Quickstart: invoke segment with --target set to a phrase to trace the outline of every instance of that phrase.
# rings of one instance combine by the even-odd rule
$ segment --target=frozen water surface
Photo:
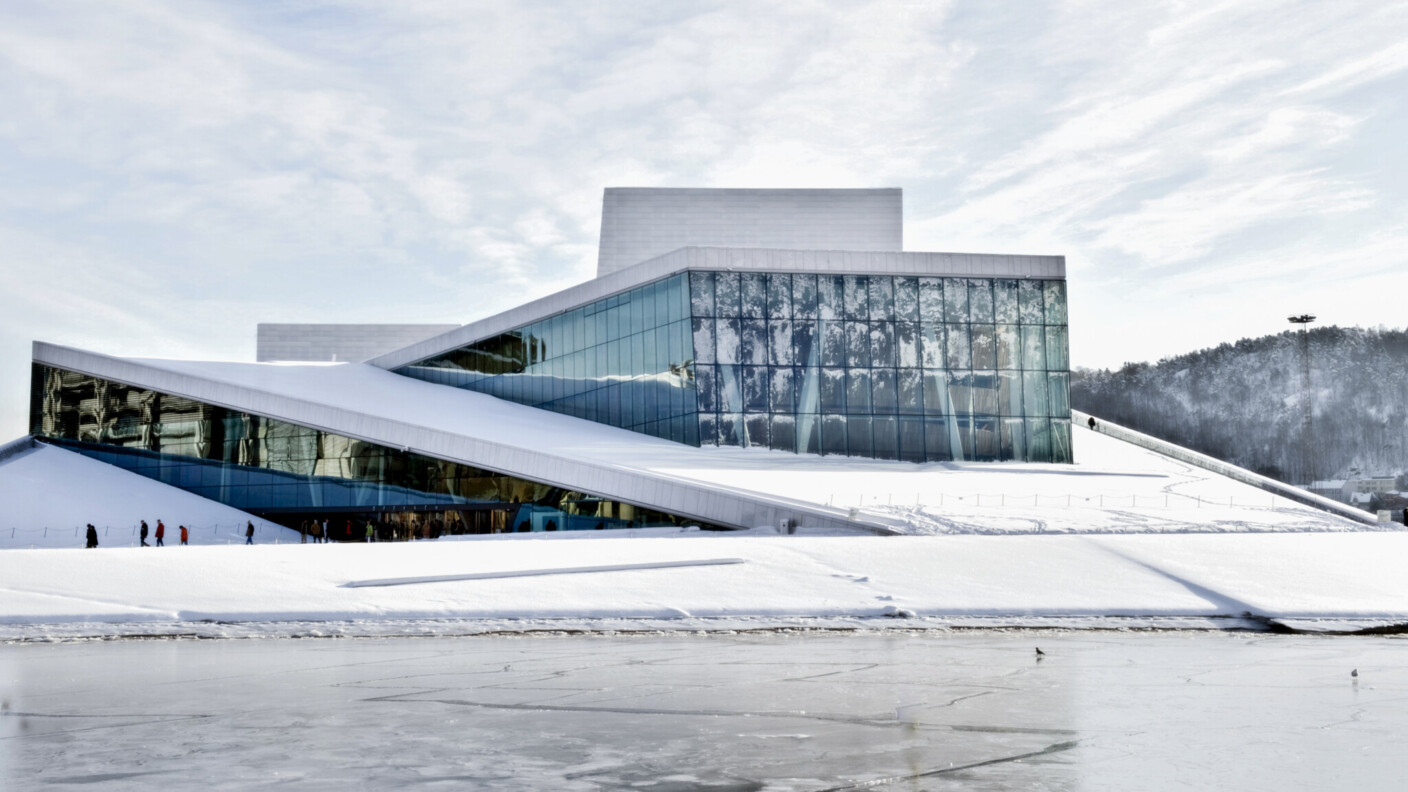
[[[579,790],[1070,789],[1401,789],[1408,780],[1400,740],[1408,728],[1408,642],[1394,637],[1322,637],[1224,633],[1069,633],[1032,631],[834,635],[756,634],[693,636],[84,642],[0,646],[0,788],[64,788],[96,782],[107,788],[246,788],[292,784],[309,789],[416,787]]]

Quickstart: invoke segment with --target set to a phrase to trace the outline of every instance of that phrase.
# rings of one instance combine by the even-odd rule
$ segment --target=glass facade
[[[327,516],[335,527],[356,516],[357,533],[333,538],[363,538],[367,518],[385,527],[392,524],[455,533],[596,529],[701,524],[637,506],[453,462],[449,462],[285,422],[37,364],[32,373],[31,432],[58,445],[219,502],[289,524],[310,515]]]
[[[504,399],[696,446],[699,442],[690,340],[690,302],[687,277],[681,273],[396,370],[398,374],[485,393]]]
[[[691,272],[689,284],[700,443],[914,461],[1007,460],[1070,462],[1066,296],[1064,281],[771,273]]]
[[[664,279],[398,370],[402,373],[693,445],[723,445],[913,461],[1071,461],[1066,290],[1062,280],[960,278],[694,271]]]

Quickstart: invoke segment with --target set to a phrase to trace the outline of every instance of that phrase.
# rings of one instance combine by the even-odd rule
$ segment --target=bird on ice
[[[1357,668],[1351,671],[1351,677],[1356,679],[1359,675]]]
[[[1044,657],[1045,653],[1039,647],[1035,647],[1035,654],[1038,660]]]

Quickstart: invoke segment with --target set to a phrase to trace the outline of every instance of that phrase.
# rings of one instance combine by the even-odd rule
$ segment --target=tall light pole
[[[1301,475],[1307,487],[1315,481],[1313,458],[1313,402],[1310,391],[1310,367],[1308,325],[1317,319],[1314,315],[1304,314],[1287,317],[1290,323],[1300,326],[1300,336],[1299,340],[1302,375],[1302,390],[1301,399],[1303,406],[1303,413],[1301,439]]]

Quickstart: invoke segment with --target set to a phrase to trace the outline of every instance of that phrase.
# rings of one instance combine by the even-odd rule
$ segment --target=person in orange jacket
[[[155,532],[155,539],[156,541],[155,546],[160,547],[164,546],[164,531],[165,531],[163,522],[159,519]]]
[[[179,525],[180,537],[180,545],[188,545],[188,529],[183,525]]]

